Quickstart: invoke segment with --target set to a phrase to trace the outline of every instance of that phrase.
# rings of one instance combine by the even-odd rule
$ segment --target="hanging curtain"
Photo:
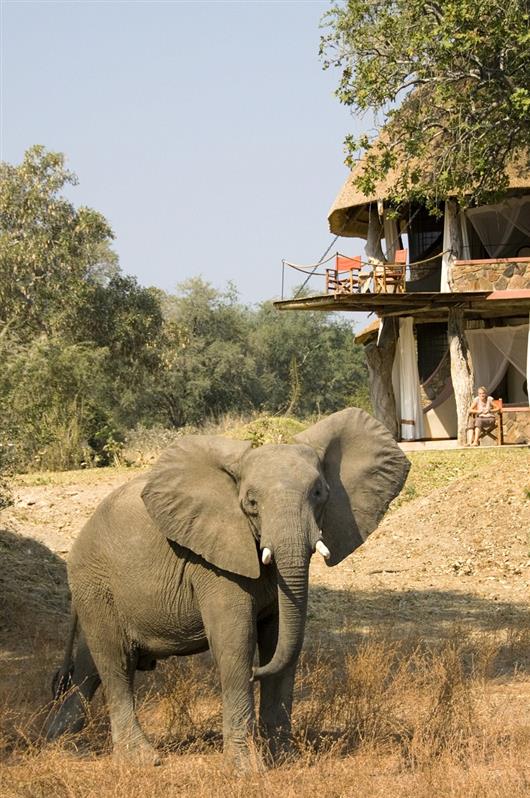
[[[508,359],[494,345],[487,334],[487,330],[479,329],[477,330],[467,330],[466,334],[472,358],[475,380],[475,394],[479,386],[484,386],[489,394],[495,389],[502,379],[508,367],[509,363]]]
[[[491,328],[488,332],[494,345],[519,372],[526,377],[526,367],[528,340],[528,334],[527,325],[521,325],[516,327],[497,327]]]
[[[373,265],[383,265],[386,261],[381,246],[381,239],[383,231],[383,226],[380,221],[376,210],[370,205],[369,212],[369,218],[367,235],[367,239],[365,247],[365,252],[368,262]]]
[[[386,260],[391,263],[395,261],[395,254],[399,247],[399,235],[397,221],[395,218],[389,218],[386,210],[384,210],[383,225],[386,253]]]
[[[393,382],[402,440],[411,440],[424,438],[423,411],[421,401],[420,386],[416,348],[413,331],[413,317],[408,317],[399,319],[399,334],[393,371]]]
[[[502,257],[505,250],[509,249],[509,240],[516,229],[530,238],[530,194],[522,197],[512,197],[499,204],[469,209],[465,212],[475,229],[490,258]]]
[[[510,364],[528,380],[530,367],[529,362],[529,353],[530,325],[523,325],[466,330],[466,335],[470,348],[475,373],[476,389],[483,384],[490,393],[499,384]]]

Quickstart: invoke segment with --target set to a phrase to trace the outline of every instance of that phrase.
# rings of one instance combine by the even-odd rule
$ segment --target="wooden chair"
[[[404,293],[405,289],[406,269],[408,250],[403,249],[395,251],[394,262],[385,264],[375,267],[374,272],[375,293]]]
[[[503,399],[493,399],[493,409],[495,416],[495,427],[488,431],[482,431],[479,437],[479,441],[486,436],[495,441],[497,445],[503,445],[504,441],[503,434],[503,425],[502,421],[503,409]]]
[[[362,278],[360,273],[362,268],[362,261],[360,255],[352,258],[337,254],[336,257],[335,268],[330,268],[326,269],[326,292],[336,294],[349,294],[360,291],[362,282]]]
[[[491,438],[498,445],[504,445],[503,426],[502,420],[503,410],[503,399],[494,399],[492,407],[495,417],[495,426],[488,431],[484,430],[481,431],[478,440],[479,446],[481,440],[486,437]],[[476,415],[477,411],[473,411],[470,415]]]

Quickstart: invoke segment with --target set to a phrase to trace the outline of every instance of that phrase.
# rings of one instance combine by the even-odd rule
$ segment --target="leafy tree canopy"
[[[361,348],[354,346],[351,325],[316,313],[280,314],[268,302],[254,308],[242,304],[233,285],[221,292],[199,278],[185,281],[173,295],[138,285],[136,278],[122,274],[111,246],[112,231],[102,215],[91,209],[74,207],[62,191],[77,178],[65,168],[64,155],[33,146],[18,166],[0,164],[0,406],[0,469],[65,468],[114,462],[127,431],[138,425],[176,427],[199,424],[227,413],[248,414],[257,411],[306,415],[329,412],[362,399],[367,377]]]
[[[366,194],[372,193],[376,182],[389,175],[394,200],[422,199],[432,206],[451,194],[465,204],[488,202],[507,186],[507,167],[518,159],[526,169],[529,165],[530,141],[530,5],[526,0],[354,0],[334,5],[322,20],[326,31],[320,43],[325,68],[335,66],[342,72],[336,93],[340,102],[359,112],[372,111],[385,122],[384,134],[377,139],[366,135],[345,139],[350,167],[359,149],[365,152],[365,166],[356,184]]]
[[[162,354],[162,368],[155,381],[155,393],[166,414],[165,421],[176,427],[188,424],[196,424],[208,417],[216,417],[228,411],[247,412],[253,408],[256,391],[255,362],[246,345],[251,323],[251,312],[237,301],[237,294],[232,287],[221,293],[200,278],[193,278],[179,285],[177,295],[164,295],[163,304],[166,321]]]
[[[37,145],[27,151],[21,164],[14,166],[4,162],[0,163],[0,331],[9,329],[25,340],[36,332],[53,332],[56,319],[71,303],[91,275],[96,279],[117,270],[117,258],[110,248],[113,235],[109,225],[101,214],[87,207],[76,208],[61,193],[65,186],[77,184],[77,177],[66,169],[64,154],[47,151],[44,147]]]

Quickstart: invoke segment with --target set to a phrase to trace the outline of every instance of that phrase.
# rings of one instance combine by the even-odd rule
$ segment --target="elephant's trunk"
[[[311,550],[308,544],[301,549],[298,553],[294,553],[282,546],[284,550],[274,549],[274,558],[277,571],[278,587],[279,623],[278,638],[275,652],[269,663],[256,669],[254,673],[254,679],[261,679],[276,674],[296,661],[301,650],[303,642],[307,609],[309,561],[311,556]]]

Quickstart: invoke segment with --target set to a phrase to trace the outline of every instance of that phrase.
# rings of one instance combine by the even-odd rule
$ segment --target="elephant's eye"
[[[327,499],[328,494],[325,486],[321,484],[317,484],[313,489],[312,494],[313,499],[318,503],[321,503]]]
[[[252,515],[258,515],[258,504],[257,500],[253,494],[247,494],[244,501],[244,508],[246,512]]]

